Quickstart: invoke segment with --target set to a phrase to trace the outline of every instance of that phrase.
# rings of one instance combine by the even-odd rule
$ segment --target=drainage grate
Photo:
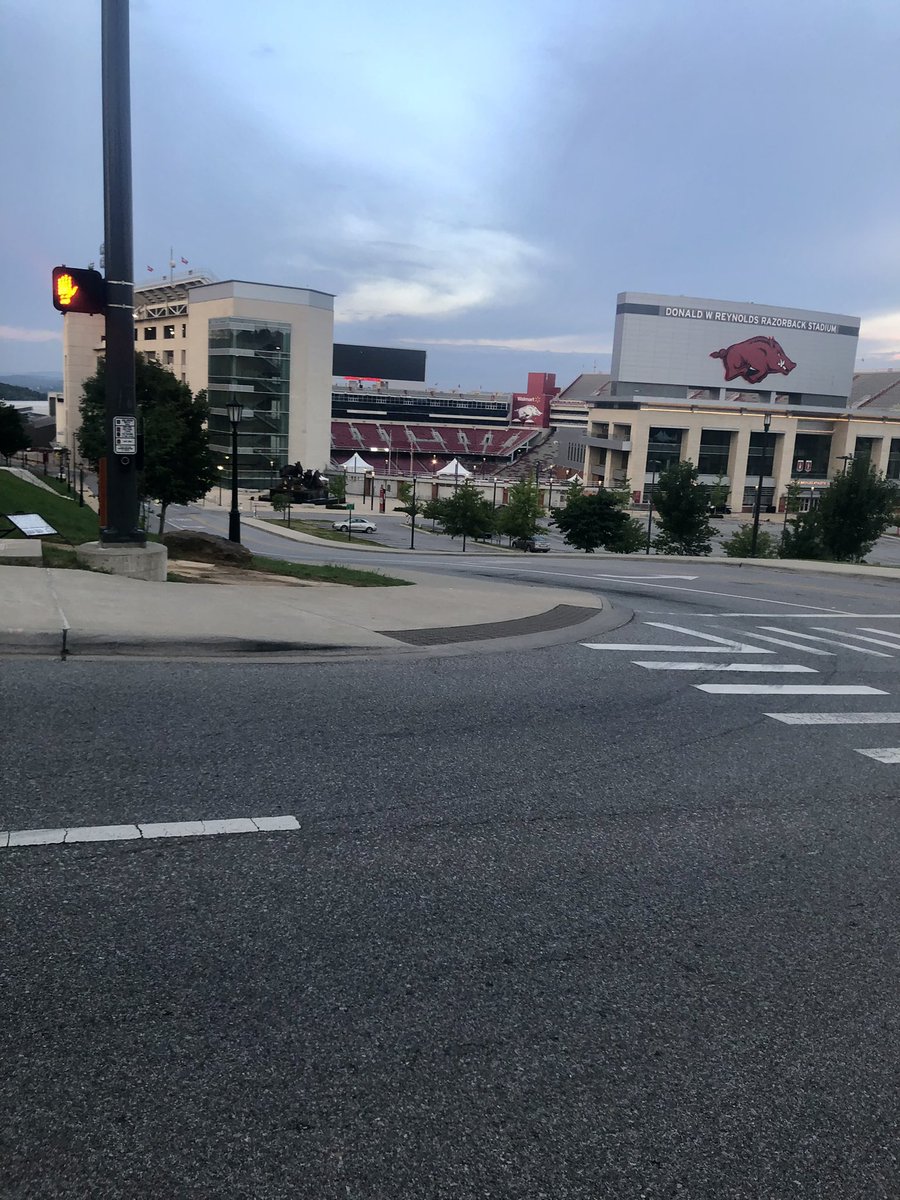
[[[529,634],[548,632],[581,623],[598,614],[603,609],[563,604],[547,611],[533,616],[505,621],[451,627],[402,630],[379,631],[384,636],[413,645],[434,645],[512,637]]]

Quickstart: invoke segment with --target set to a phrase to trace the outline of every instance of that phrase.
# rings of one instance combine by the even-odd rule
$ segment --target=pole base
[[[114,575],[155,582],[165,582],[167,575],[167,551],[165,546],[159,543],[133,544],[108,544],[100,542],[91,542],[76,546],[76,558],[90,569]]]

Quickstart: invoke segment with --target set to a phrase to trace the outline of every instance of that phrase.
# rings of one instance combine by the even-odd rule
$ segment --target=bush
[[[753,528],[751,524],[747,524],[733,534],[721,544],[726,557],[747,558],[753,557],[771,559],[778,556],[775,542],[771,534],[764,530],[759,530],[755,556],[752,552],[752,546]]]

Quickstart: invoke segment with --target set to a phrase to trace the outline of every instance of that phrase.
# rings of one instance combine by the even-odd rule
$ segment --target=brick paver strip
[[[384,636],[413,645],[434,645],[502,638],[553,631],[577,624],[597,615],[603,609],[563,604],[537,615],[505,621],[439,628],[377,631]]]

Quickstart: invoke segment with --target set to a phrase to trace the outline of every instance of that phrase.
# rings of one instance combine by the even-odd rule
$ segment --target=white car
[[[332,528],[343,532],[372,533],[376,532],[376,525],[367,519],[354,516],[354,517],[340,521],[333,522]]]

